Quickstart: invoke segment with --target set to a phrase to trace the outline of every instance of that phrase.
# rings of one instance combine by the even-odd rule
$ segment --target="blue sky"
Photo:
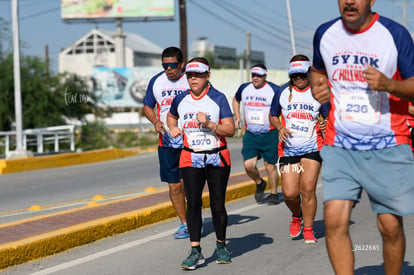
[[[264,51],[268,68],[273,69],[285,69],[292,54],[286,8],[286,0],[187,0],[187,18],[188,40],[189,44],[200,37],[207,37],[210,42],[216,45],[236,48],[238,54],[243,52],[246,47],[246,33],[251,32],[252,36],[251,49],[259,51]],[[57,71],[59,51],[77,40],[94,27],[115,30],[115,22],[107,23],[64,23],[60,16],[60,0],[18,0],[20,20],[20,38],[22,42],[22,52],[26,55],[35,55],[45,57],[45,46],[48,45],[52,71]],[[303,53],[311,57],[313,34],[318,25],[339,15],[336,0],[290,0],[297,53]],[[176,7],[175,21],[139,22],[125,22],[122,29],[126,32],[134,32],[153,42],[162,48],[173,45],[179,46],[179,30],[178,7]],[[401,23],[403,13],[401,3],[405,0],[377,0],[374,6],[374,10]],[[11,0],[0,0],[0,17],[11,23]],[[410,32],[414,33],[414,1],[410,0],[407,9],[407,18],[406,25]]]

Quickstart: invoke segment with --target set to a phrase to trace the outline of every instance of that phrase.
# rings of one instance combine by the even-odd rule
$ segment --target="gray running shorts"
[[[323,146],[320,153],[323,160],[321,171],[323,190],[323,197],[325,202],[331,200],[351,200],[359,202],[362,190],[365,190],[369,197],[373,211],[379,214],[384,213],[390,213],[402,216],[408,215],[414,213],[414,165],[413,156],[410,146],[407,144],[384,149],[363,151],[351,150],[330,146]]]

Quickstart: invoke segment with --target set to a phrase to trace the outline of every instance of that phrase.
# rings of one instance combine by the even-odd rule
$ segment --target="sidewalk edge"
[[[62,252],[69,249],[111,236],[163,221],[177,216],[170,202],[164,202],[150,207],[109,217],[102,218],[77,225],[65,228],[13,242],[1,245],[0,248],[0,269],[4,269],[8,267],[20,264],[47,256]],[[250,181],[233,185],[228,187],[226,195],[226,202],[252,195],[255,191],[255,185]],[[203,208],[209,207],[209,197],[208,192],[203,192]]]

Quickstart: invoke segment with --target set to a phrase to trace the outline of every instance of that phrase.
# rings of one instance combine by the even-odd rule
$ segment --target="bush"
[[[147,133],[139,138],[139,146],[149,146],[158,145],[159,140],[158,139],[158,134],[154,133]]]
[[[129,131],[125,131],[127,132],[121,132],[117,134],[116,142],[115,147],[124,148],[133,147],[137,147],[139,144],[138,134],[135,132]]]
[[[107,148],[113,144],[112,139],[107,128],[103,122],[92,122],[82,126],[80,134],[76,143],[76,148],[79,148],[83,150],[90,150]]]

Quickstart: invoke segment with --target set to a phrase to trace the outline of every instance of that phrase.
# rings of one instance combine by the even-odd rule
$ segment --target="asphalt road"
[[[204,233],[201,244],[207,264],[194,271],[195,274],[262,274],[266,275],[283,274],[293,275],[300,274],[333,274],[326,250],[325,239],[322,216],[322,204],[319,198],[318,209],[315,221],[315,230],[318,240],[317,244],[304,244],[302,237],[292,241],[288,232],[290,217],[287,207],[283,204],[277,206],[259,205],[255,203],[253,197],[226,204],[229,215],[229,224],[227,232],[227,244],[233,263],[226,265],[215,265],[215,236],[209,210],[204,211]],[[1,274],[19,275],[24,274],[42,275],[49,274],[61,275],[66,274],[84,275],[89,274],[111,275],[116,274],[162,275],[189,274],[179,268],[181,261],[188,255],[190,248],[189,240],[174,240],[171,235],[178,226],[177,218],[167,221],[112,237],[59,254],[4,270]],[[350,227],[354,248],[362,248],[355,252],[355,274],[377,275],[382,274],[382,245],[376,225],[376,216],[372,213],[366,195],[353,211]],[[404,265],[404,274],[414,274],[414,216],[410,216],[405,219],[407,250]],[[316,195],[321,199],[321,189],[319,185]]]
[[[0,224],[32,217],[84,206],[91,202],[95,196],[100,195],[104,198],[101,202],[137,195],[144,192],[147,187],[153,187],[157,189],[169,188],[165,183],[160,182],[159,175],[159,169],[157,152],[145,153],[132,157],[97,163],[59,168],[24,172],[20,173],[0,175]],[[232,173],[244,172],[241,155],[241,139],[229,139],[229,146],[232,158]],[[40,210],[31,210],[34,206],[41,206]]]

